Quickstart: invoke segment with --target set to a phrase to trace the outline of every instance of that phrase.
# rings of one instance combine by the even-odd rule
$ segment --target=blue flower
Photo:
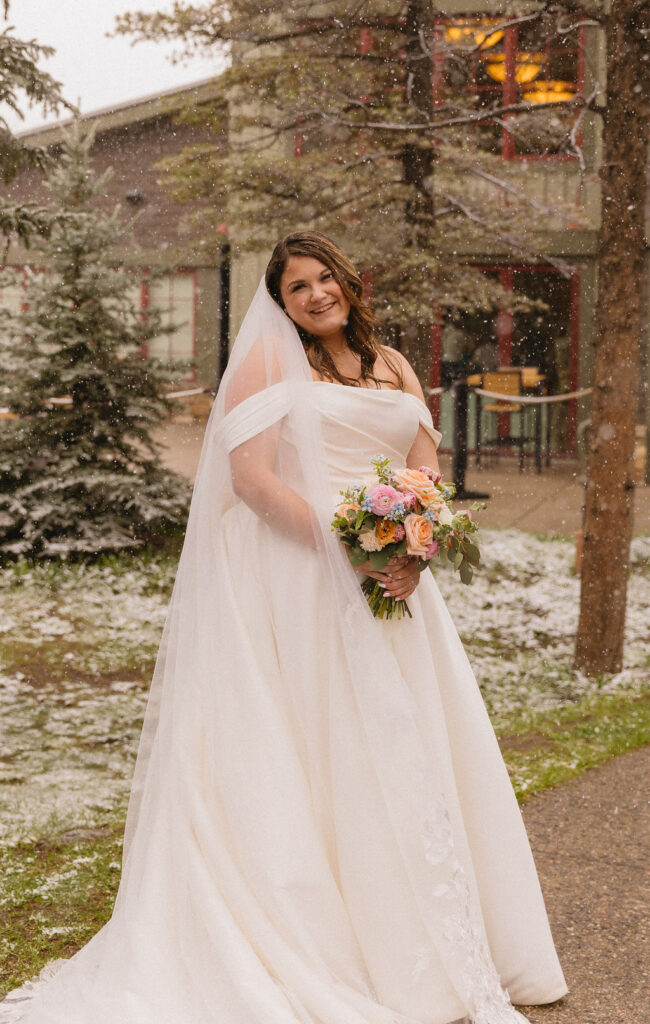
[[[392,509],[393,510],[384,517],[389,520],[395,522],[401,522],[405,515],[406,509],[403,503],[399,503]]]

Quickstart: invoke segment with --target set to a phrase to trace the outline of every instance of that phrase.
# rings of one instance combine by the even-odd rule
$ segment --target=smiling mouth
[[[324,306],[311,311],[311,315],[320,315],[328,311],[335,306],[336,302],[332,302]]]

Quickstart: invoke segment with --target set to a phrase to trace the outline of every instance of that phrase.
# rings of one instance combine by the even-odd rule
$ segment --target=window
[[[153,307],[160,310],[166,318],[170,319],[177,328],[174,332],[162,334],[149,342],[146,354],[165,361],[189,362],[195,358],[196,317],[196,276],[193,271],[172,273],[142,286],[142,306],[144,310]]]
[[[499,18],[462,18],[440,24],[441,56],[437,62],[436,85],[439,102],[451,101],[461,93],[472,95],[476,110],[521,103],[546,104],[570,100],[582,90],[583,66],[581,55],[581,38],[575,34],[560,37],[551,23],[543,18],[499,29]],[[478,125],[475,130],[480,146],[507,159],[530,156],[561,156],[571,122],[571,113],[561,106],[542,117],[531,112],[500,118]]]

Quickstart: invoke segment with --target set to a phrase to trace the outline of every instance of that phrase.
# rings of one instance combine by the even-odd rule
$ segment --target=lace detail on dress
[[[439,950],[445,960],[453,982],[466,1004],[471,1024],[529,1024],[526,1018],[514,1009],[503,987],[491,957],[479,909],[474,906],[466,874],[456,854],[452,827],[447,809],[442,799],[438,798],[433,805],[431,817],[426,821],[422,835],[426,861],[443,877],[433,887],[432,894],[438,918],[442,925],[442,937],[446,948]],[[411,974],[415,983],[426,969],[428,960],[424,949],[416,952],[416,964]]]
[[[64,959],[58,959],[49,962],[41,971],[38,976],[26,982],[20,987],[10,992],[0,1004],[0,1024],[18,1024],[23,1021],[29,1009],[29,1005],[37,994],[58,972],[68,961]]]

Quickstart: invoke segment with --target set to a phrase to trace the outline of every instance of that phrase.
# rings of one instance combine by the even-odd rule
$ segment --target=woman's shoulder
[[[400,383],[400,389],[419,398],[424,402],[424,396],[421,385],[415,372],[410,363],[403,354],[396,349],[380,344],[379,349],[381,359],[394,374],[397,369],[399,371]]]

